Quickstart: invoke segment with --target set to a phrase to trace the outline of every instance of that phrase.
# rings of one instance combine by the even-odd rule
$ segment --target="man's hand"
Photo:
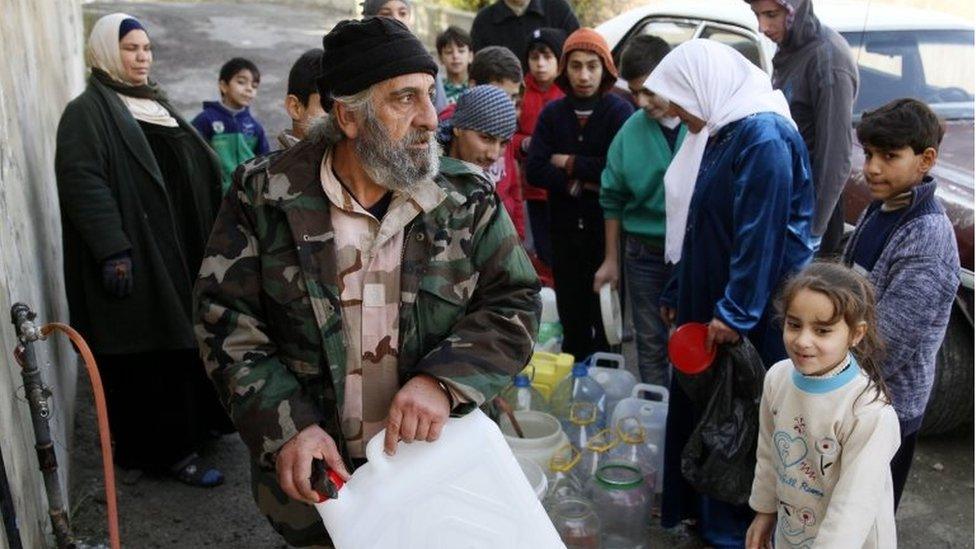
[[[309,503],[319,503],[321,499],[311,486],[312,460],[316,458],[323,460],[328,468],[334,470],[346,481],[350,476],[334,441],[319,425],[310,425],[286,442],[278,452],[275,464],[279,486],[291,498]]]
[[[550,159],[550,163],[554,166],[558,168],[565,169],[567,163],[570,155],[564,154],[553,154]]]
[[[662,305],[660,308],[660,315],[667,328],[671,328],[674,323],[676,318],[676,309],[670,306]]]
[[[445,391],[434,377],[424,374],[420,374],[410,380],[398,391],[393,400],[388,414],[384,447],[388,455],[395,455],[398,439],[410,443],[416,440],[432,442],[438,439],[450,413],[450,399]]]
[[[618,289],[619,285],[619,267],[616,261],[609,259],[605,259],[594,276],[593,289],[594,293],[599,293],[603,285],[609,283],[613,289]]]
[[[717,345],[736,342],[740,340],[740,335],[726,324],[717,318],[713,318],[708,327],[708,333],[706,339],[706,348],[713,351]]]
[[[772,548],[772,535],[776,522],[777,517],[776,513],[757,513],[747,531],[746,538],[746,545],[747,549],[763,549]]]

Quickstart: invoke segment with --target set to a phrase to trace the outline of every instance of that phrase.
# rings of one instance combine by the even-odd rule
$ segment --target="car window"
[[[854,108],[855,114],[881,106],[896,98],[911,97],[927,102],[941,117],[973,119],[974,84],[976,57],[974,53],[973,30],[921,30],[917,31],[875,31],[842,33],[849,43],[859,69],[860,84]]]
[[[762,68],[760,52],[758,43],[751,38],[743,34],[710,25],[707,25],[703,30],[700,37],[710,39],[729,46],[738,51],[750,61],[758,67]]]
[[[633,36],[644,35],[652,35],[663,39],[673,48],[682,43],[693,38],[699,25],[697,22],[677,20],[659,19],[649,19],[639,31],[633,34]]]

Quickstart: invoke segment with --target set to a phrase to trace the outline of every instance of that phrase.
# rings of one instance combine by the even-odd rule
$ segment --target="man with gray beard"
[[[385,427],[384,449],[392,455],[399,442],[436,442],[449,415],[465,414],[493,398],[530,359],[540,311],[538,279],[490,182],[478,167],[443,157],[433,137],[438,121],[431,99],[437,67],[420,42],[397,20],[378,17],[340,23],[323,39],[324,51],[318,89],[330,116],[292,148],[253,160],[239,168],[215,223],[195,290],[198,340],[210,376],[251,454],[253,491],[258,506],[288,543],[297,546],[331,546],[329,538],[312,504],[321,498],[308,481],[316,458],[343,477],[365,461],[365,443]]]

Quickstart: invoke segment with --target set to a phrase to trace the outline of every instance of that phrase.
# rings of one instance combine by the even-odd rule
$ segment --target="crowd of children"
[[[785,359],[769,366],[762,399],[756,470],[750,505],[756,516],[743,536],[748,547],[797,546],[894,547],[894,513],[902,494],[935,373],[936,353],[944,335],[959,279],[959,259],[951,223],[935,196],[936,184],[931,177],[943,131],[935,114],[920,101],[904,98],[862,115],[856,134],[865,152],[864,175],[873,199],[863,214],[839,262],[810,262],[806,237],[797,239],[805,250],[782,283],[756,299],[776,303],[776,314],[762,320],[776,323],[775,338],[763,349],[785,348]],[[666,351],[670,311],[660,309],[666,286],[676,278],[668,254],[669,207],[666,174],[690,135],[704,131],[726,136],[704,110],[690,113],[660,99],[667,84],[651,75],[673,50],[664,39],[647,35],[629,40],[616,65],[605,39],[593,29],[536,28],[526,35],[524,52],[490,44],[476,51],[468,32],[452,25],[436,37],[436,52],[442,66],[433,100],[440,120],[437,136],[445,155],[482,167],[489,177],[545,283],[554,286],[564,334],[563,350],[580,358],[608,348],[597,293],[606,283],[618,288],[626,280],[642,382],[668,386],[671,376]],[[224,192],[237,165],[270,149],[263,127],[249,113],[262,81],[259,69],[247,59],[233,58],[221,67],[218,78],[219,101],[207,101],[191,123],[219,157]],[[281,149],[297,144],[329,110],[316,88],[323,50],[311,49],[291,66],[284,106],[293,125],[276,136]],[[392,17],[410,25],[409,0],[367,0],[363,14]],[[789,228],[809,233],[808,213]],[[771,109],[757,108],[729,121],[766,114]],[[727,341],[752,336],[728,322],[737,333]],[[757,281],[739,281],[754,292]]]

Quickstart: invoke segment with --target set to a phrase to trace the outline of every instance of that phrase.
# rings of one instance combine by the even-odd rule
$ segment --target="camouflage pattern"
[[[322,140],[310,137],[287,150],[251,160],[238,170],[216,220],[195,290],[197,315],[196,331],[202,356],[223,402],[250,451],[253,467],[252,481],[258,506],[288,542],[299,546],[328,545],[328,538],[312,506],[287,500],[275,481],[274,462],[276,451],[299,430],[317,423],[335,439],[346,460],[350,460],[340,425],[344,401],[347,360],[337,264],[337,248],[328,199],[320,183],[319,170],[327,148]],[[436,207],[416,215],[403,230],[397,358],[397,373],[401,384],[420,372],[435,376],[464,400],[452,413],[466,413],[496,395],[529,360],[540,314],[539,282],[510,221],[488,181],[478,168],[444,157],[435,182],[444,195]]]

